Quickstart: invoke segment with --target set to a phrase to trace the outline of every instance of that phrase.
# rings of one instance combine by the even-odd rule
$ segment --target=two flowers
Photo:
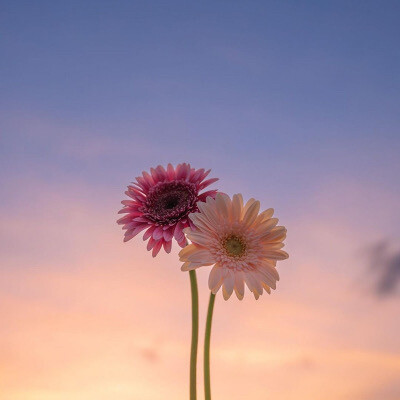
[[[219,178],[206,179],[210,172],[203,169],[194,169],[189,164],[183,163],[174,168],[170,163],[165,170],[161,165],[151,169],[150,173],[144,172],[125,192],[131,199],[122,201],[124,208],[118,212],[126,215],[118,220],[125,232],[124,242],[144,231],[143,239],[148,240],[147,248],[155,258],[162,247],[169,254],[173,239],[183,248],[179,254],[182,271],[190,271],[192,282],[196,269],[206,266],[212,266],[208,282],[211,292],[210,305],[214,303],[214,296],[221,288],[225,301],[235,292],[238,299],[243,299],[246,285],[257,300],[264,290],[269,293],[275,288],[279,277],[276,267],[276,262],[287,258],[288,254],[282,250],[287,228],[277,225],[279,219],[273,218],[273,209],[268,209],[260,213],[260,202],[253,199],[244,202],[241,194],[235,194],[232,198],[215,190],[202,191]],[[191,383],[191,400],[196,398],[194,390]],[[207,383],[206,385],[206,400],[212,396],[207,397]]]

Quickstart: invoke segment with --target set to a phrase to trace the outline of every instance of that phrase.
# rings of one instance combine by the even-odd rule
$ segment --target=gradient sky
[[[188,351],[190,332],[189,278],[179,268],[176,245],[171,254],[152,259],[140,238],[123,245],[121,231],[115,222],[125,186],[140,172],[158,164],[189,162],[195,167],[211,168],[221,190],[259,199],[263,208],[274,207],[282,224],[288,227],[287,249],[290,259],[277,265],[281,276],[277,291],[256,301],[248,295],[243,302],[217,297],[212,342],[212,380],[214,399],[342,400],[400,399],[400,293],[400,156],[400,3],[395,1],[220,1],[216,2],[160,1],[2,1],[0,5],[0,320],[0,390],[2,400],[183,400],[188,398]],[[201,300],[201,324],[206,310],[208,271],[198,271]],[[200,367],[199,392],[202,396]]]

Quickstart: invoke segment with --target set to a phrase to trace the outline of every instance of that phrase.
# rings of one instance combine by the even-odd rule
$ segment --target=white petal
[[[255,200],[247,210],[243,218],[243,222],[245,225],[245,226],[249,227],[252,225],[256,218],[258,214],[260,207],[260,202]]]
[[[278,242],[274,243],[269,243],[265,245],[265,248],[269,250],[278,250],[282,249],[285,245],[285,244],[281,242]]]
[[[191,262],[198,263],[211,263],[215,262],[215,258],[214,257],[210,252],[209,250],[201,248],[198,248],[197,251],[192,253],[187,256],[187,260]]]
[[[216,203],[218,214],[219,214],[225,219],[229,218],[229,214],[227,206],[224,195],[220,193],[219,192],[216,196]]]
[[[264,218],[264,220],[270,219],[273,215],[274,213],[274,209],[272,208],[270,208],[266,210],[259,214]]]
[[[261,240],[264,242],[268,243],[273,242],[278,242],[283,241],[286,237],[286,228],[282,226],[278,226],[274,228],[271,231],[266,234],[262,236]]]
[[[235,284],[234,288],[236,295],[239,300],[242,300],[244,296],[244,281],[242,272],[236,272],[235,275]]]
[[[243,202],[242,198],[240,194],[235,194],[234,196],[233,194],[232,207],[232,217],[234,221],[240,221],[241,217],[242,210],[243,206]]]
[[[268,251],[262,252],[262,254],[265,258],[279,260],[283,260],[288,258],[289,257],[288,253],[282,250],[270,250],[272,251]]]
[[[190,244],[186,246],[179,252],[179,256],[181,262],[182,260],[183,262],[188,261],[188,256],[198,251],[198,246],[197,248],[194,244]]]
[[[261,294],[262,292],[262,288],[261,284],[253,274],[249,271],[248,272],[244,272],[244,277],[247,287],[248,285],[249,290],[253,292],[253,293],[258,292],[256,293]]]
[[[274,280],[279,281],[280,277],[279,278],[279,274],[274,265],[267,263],[262,263],[264,264],[259,267],[260,270],[265,271],[271,276]]]
[[[200,211],[200,215],[206,219],[207,221],[207,225],[213,227],[214,227],[218,226],[219,222],[219,218],[213,207],[208,205],[208,204],[199,202],[201,203],[197,203],[197,205]]]
[[[208,281],[209,288],[212,292],[215,288],[219,288],[216,290],[218,290],[222,283],[223,270],[224,269],[217,264],[211,269]]]
[[[276,226],[279,221],[277,218],[271,218],[267,220],[258,225],[256,231],[264,236],[268,233]]]
[[[253,279],[249,273],[248,272],[244,272],[243,274],[244,280],[247,286],[252,293],[254,288],[253,283]]]
[[[264,290],[267,291],[268,295],[269,294],[271,293],[271,289],[270,288],[266,283],[262,282],[261,283],[261,284]]]
[[[181,271],[188,271],[196,269],[206,265],[209,265],[207,264],[199,263],[187,262],[183,264],[181,268]]]
[[[202,232],[197,232],[188,229],[185,232],[187,236],[187,237],[190,241],[200,245],[201,246],[208,247],[210,243],[210,237]]]
[[[230,275],[229,274],[228,278],[224,279],[222,290],[224,300],[228,300],[232,294],[233,293],[234,283],[234,278]]]
[[[223,287],[223,296],[225,300],[229,299],[229,298],[232,294],[234,286],[235,280],[234,274],[230,271],[229,272],[226,278],[224,278]]]
[[[276,289],[276,280],[274,276],[268,271],[265,269],[260,269],[258,272],[258,280],[265,283],[270,287],[273,289]]]
[[[259,295],[261,295],[263,291],[261,283],[261,278],[258,274],[257,272],[250,272],[250,274],[253,278],[253,288],[257,291]]]
[[[200,230],[207,233],[214,233],[214,228],[210,226],[208,221],[204,222],[204,218],[201,218],[200,215],[202,214],[198,213],[191,213],[193,214],[189,214],[189,217],[192,221],[195,226]]]
[[[250,198],[244,206],[243,211],[243,216],[246,213],[249,208],[256,200],[253,198],[251,198],[251,200]]]
[[[257,218],[255,222],[256,225],[258,225],[266,221],[271,218],[274,212],[274,209],[270,208],[260,213]]]
[[[206,227],[207,231],[210,232],[214,232],[217,227],[218,229],[219,224],[218,220],[214,219],[212,220],[208,218],[205,214],[199,213],[198,214],[196,217],[196,223],[192,218],[193,223],[197,226],[199,223]]]

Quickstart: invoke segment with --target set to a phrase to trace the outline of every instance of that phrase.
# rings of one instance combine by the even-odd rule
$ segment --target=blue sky
[[[399,199],[400,143],[400,62],[398,12],[400,8],[397,2],[201,2],[92,2],[14,1],[3,3],[0,24],[3,59],[1,63],[1,178],[4,190],[3,199],[15,204],[16,193],[6,188],[18,181],[79,183],[116,194],[141,171],[159,163],[188,161],[197,167],[210,167],[221,179],[222,189],[229,193],[239,192],[281,205],[288,214],[295,213],[299,207],[314,207],[311,197],[325,188],[342,184],[368,186],[371,192],[386,192]],[[389,234],[398,232],[393,223]],[[350,201],[347,208],[358,207]],[[388,207],[378,198],[379,206]]]
[[[110,181],[123,170],[143,168],[158,162],[190,160],[200,165],[204,159],[220,167],[220,174],[232,170],[244,179],[255,169],[264,168],[267,174],[276,169],[283,172],[284,186],[308,189],[320,180],[346,174],[358,179],[391,185],[399,167],[398,154],[400,147],[399,122],[400,54],[398,44],[398,2],[201,2],[74,2],[31,2],[11,1],[2,4],[1,36],[2,54],[1,103],[5,117],[2,122],[3,162],[8,169],[18,159],[13,171],[24,172],[25,166],[41,174],[47,172],[50,163],[58,177],[78,173],[95,180],[94,165],[103,179]],[[116,143],[124,154],[121,158],[106,149],[91,160],[75,160],[61,152],[65,139],[74,148],[89,146],[98,140]],[[19,126],[32,118],[48,121],[50,131],[41,134]],[[137,153],[137,142],[148,149],[144,157]],[[127,147],[133,149],[131,159]]]

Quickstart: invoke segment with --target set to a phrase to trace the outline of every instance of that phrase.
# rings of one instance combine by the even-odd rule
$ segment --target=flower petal
[[[233,273],[230,270],[229,273],[225,279],[224,277],[223,288],[222,286],[223,296],[224,300],[228,300],[232,294],[234,286],[235,280]]]
[[[243,273],[239,271],[238,270],[235,274],[235,285],[234,287],[235,293],[238,299],[241,300],[244,298],[244,282]]]
[[[196,263],[203,263],[203,265],[207,263],[211,263],[215,262],[215,259],[208,249],[202,248],[197,248],[195,252],[191,253],[187,256],[188,261]]]
[[[153,233],[156,228],[156,226],[152,225],[154,226],[152,226],[146,230],[146,231],[143,236],[143,240],[145,241],[146,240],[150,237],[151,237]]]
[[[224,219],[228,219],[229,217],[229,213],[226,202],[224,196],[220,193],[219,192],[216,196],[216,208],[217,208],[219,213]]]
[[[235,194],[234,196],[233,194],[232,207],[232,215],[233,221],[238,221],[241,219],[243,204],[243,200],[241,195],[239,194]]]
[[[163,236],[164,240],[168,242],[171,241],[174,236],[173,234],[173,230],[171,228],[169,229],[163,230]]]
[[[188,239],[192,242],[197,244],[201,246],[207,247],[210,243],[210,237],[207,235],[199,231],[197,232],[193,231],[189,228],[185,228],[184,232],[189,232],[186,234]]]
[[[250,227],[256,219],[257,216],[260,208],[260,202],[258,201],[254,201],[246,211],[244,216],[243,218],[243,222],[246,227]]]
[[[218,264],[215,264],[213,268],[211,269],[208,281],[208,285],[210,290],[213,291],[216,289],[218,290],[222,284],[223,270]]]
[[[164,250],[167,252],[165,253],[170,253],[171,251],[172,245],[172,241],[170,240],[168,241],[164,241],[163,244]]]
[[[213,178],[209,179],[203,182],[199,185],[199,190],[201,190],[205,188],[215,182],[219,180],[219,178]]]
[[[195,253],[198,249],[194,244],[190,244],[186,246],[179,252],[178,256],[179,254],[180,261],[188,261],[188,256]]]
[[[156,257],[156,256],[160,250],[162,246],[163,242],[162,240],[158,241],[154,246],[152,252],[152,256],[155,257]]]
[[[159,240],[163,238],[163,231],[162,227],[158,226],[157,226],[153,232],[153,234],[152,235],[155,240]]]

